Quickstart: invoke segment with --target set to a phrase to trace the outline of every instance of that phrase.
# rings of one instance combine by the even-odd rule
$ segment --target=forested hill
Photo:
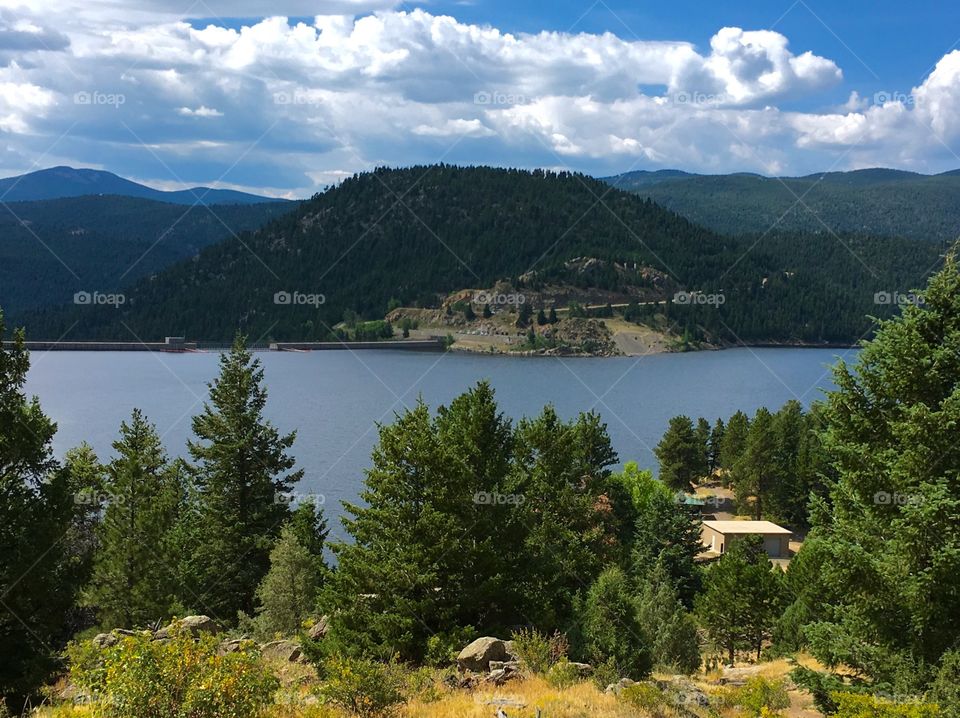
[[[960,173],[954,171],[932,176],[880,168],[841,172],[822,173],[796,178],[772,178],[754,174],[698,175],[669,170],[653,172],[638,171],[606,178],[613,185],[649,198],[715,231],[731,234],[761,232],[771,229],[814,233],[851,232],[905,237],[924,240],[955,241],[960,235]]]
[[[124,196],[82,196],[31,202],[12,202],[6,199],[0,214],[0,305],[14,322],[23,311],[71,301],[74,293],[80,291],[114,292],[138,279],[198,253],[201,249],[245,229],[256,229],[269,219],[290,210],[292,203],[239,204],[185,207],[177,204]]]
[[[29,338],[54,340],[67,331],[67,339],[129,339],[131,331],[144,340],[175,334],[203,340],[229,339],[239,328],[254,341],[270,339],[326,339],[348,309],[368,318],[382,318],[390,306],[430,306],[438,302],[438,294],[469,287],[490,287],[496,280],[511,279],[517,286],[569,282],[614,288],[649,283],[653,270],[672,288],[725,294],[723,306],[667,307],[678,327],[696,324],[726,341],[853,341],[869,326],[863,315],[876,312],[874,292],[903,290],[922,284],[922,278],[939,260],[933,244],[852,236],[845,237],[785,235],[731,238],[720,236],[650,202],[582,175],[440,165],[378,170],[353,177],[257,230],[207,248],[194,260],[181,263],[128,289],[122,307],[82,306],[26,317]],[[578,257],[596,258],[604,269],[587,276],[572,276],[564,261]],[[276,292],[322,295],[324,302],[277,304]]]

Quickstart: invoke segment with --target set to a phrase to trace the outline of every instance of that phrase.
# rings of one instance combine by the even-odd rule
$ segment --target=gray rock
[[[623,678],[616,683],[611,684],[607,686],[605,692],[614,694],[615,695],[619,695],[623,689],[636,684],[636,682],[628,678]]]
[[[519,661],[512,660],[510,661],[489,661],[489,668],[491,671],[505,668],[518,671],[520,667]]]
[[[230,653],[238,652],[246,646],[252,646],[253,642],[249,639],[240,638],[242,639],[233,639],[222,641],[218,648],[218,654],[223,655]]]
[[[457,664],[460,669],[481,672],[487,672],[490,661],[506,661],[508,657],[504,641],[494,637],[483,637],[477,639],[464,648],[457,657]]]
[[[507,654],[507,658],[506,660],[510,661],[519,662],[520,658],[516,651],[515,644],[514,640],[504,641],[504,646]]]
[[[305,662],[301,648],[297,643],[291,641],[281,640],[265,643],[260,646],[261,655],[264,659],[282,662]]]
[[[154,635],[154,639],[161,640],[170,638],[174,628],[177,628],[187,632],[191,636],[196,638],[205,633],[216,635],[222,632],[214,620],[206,616],[200,615],[195,616],[189,616],[174,622],[158,631]]]
[[[579,676],[583,678],[589,677],[593,673],[593,669],[592,665],[586,663],[570,662],[570,666],[574,667],[577,671]]]
[[[322,616],[309,630],[308,635],[310,639],[316,641],[324,638],[328,630],[328,616]]]
[[[126,629],[115,629],[110,632],[98,634],[92,639],[92,644],[98,648],[107,648],[116,645],[122,637],[131,636],[136,636],[137,632]]]

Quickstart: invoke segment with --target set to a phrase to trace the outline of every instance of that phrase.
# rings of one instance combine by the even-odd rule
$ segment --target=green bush
[[[208,634],[196,639],[185,633],[175,633],[168,641],[156,641],[148,634],[122,638],[115,646],[99,650],[89,643],[73,644],[67,649],[73,683],[95,696],[94,715],[105,718],[255,718],[270,704],[279,683],[260,661],[259,655],[253,648],[223,655],[217,655],[219,640]]]
[[[612,658],[596,663],[591,679],[600,691],[605,690],[607,686],[617,683],[621,678],[616,663]]]
[[[512,635],[514,650],[524,668],[533,674],[544,674],[558,661],[567,657],[569,646],[566,636],[558,631],[549,636],[534,629],[522,629]]]
[[[940,667],[936,678],[930,687],[927,699],[940,705],[945,718],[960,718],[960,651],[954,650],[945,653],[941,658]]]
[[[632,706],[640,709],[648,714],[653,718],[664,718],[673,713],[667,697],[654,683],[642,682],[625,687],[620,694],[620,699]]]
[[[451,665],[456,659],[462,648],[470,643],[478,637],[476,630],[471,625],[446,632],[441,632],[430,636],[427,641],[424,662],[427,666],[444,667]]]
[[[649,636],[639,617],[637,601],[631,589],[629,581],[622,570],[614,566],[604,570],[590,588],[580,610],[580,622],[582,626],[584,653],[594,664],[612,658],[622,674],[633,679],[640,679],[649,675],[652,665]]]
[[[562,658],[547,669],[545,678],[548,684],[557,689],[564,689],[578,682],[580,678],[579,670],[566,658]]]
[[[403,680],[399,667],[393,663],[386,664],[360,658],[332,656],[323,661],[324,682],[319,690],[319,695],[324,702],[338,706],[362,718],[383,718],[394,714],[404,701]]]
[[[761,677],[753,677],[748,680],[744,686],[732,689],[728,694],[725,703],[741,708],[752,718],[767,718],[778,715],[780,710],[789,707],[790,700],[783,681],[774,681]]]
[[[856,693],[837,692],[831,695],[837,706],[837,710],[833,718],[938,718],[942,714],[937,704],[925,703],[899,703],[868,695]]]

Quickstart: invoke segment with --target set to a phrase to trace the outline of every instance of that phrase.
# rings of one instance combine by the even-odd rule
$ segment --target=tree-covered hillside
[[[0,214],[0,304],[11,318],[28,309],[69,302],[76,291],[110,292],[198,252],[234,232],[257,228],[269,219],[290,210],[290,203],[268,203],[185,207],[181,205],[123,196],[85,196],[29,202],[7,202]]]
[[[238,328],[254,339],[325,339],[347,310],[368,318],[382,318],[391,305],[432,306],[442,294],[458,289],[486,287],[507,278],[519,286],[578,280],[563,263],[579,256],[620,264],[621,271],[602,274],[595,281],[609,288],[646,282],[645,266],[670,277],[670,286],[724,296],[723,305],[669,304],[668,326],[681,329],[701,325],[712,339],[723,341],[853,341],[870,327],[864,315],[884,311],[873,303],[876,291],[904,291],[918,284],[939,259],[934,244],[858,236],[788,235],[722,237],[650,202],[578,174],[441,166],[381,169],[354,177],[261,228],[208,248],[194,261],[183,262],[127,290],[127,302],[119,308],[83,306],[26,317],[29,337],[35,339],[81,339],[129,339],[131,330],[144,340],[175,334],[203,340],[228,340]],[[276,303],[277,292],[323,297],[310,302]]]
[[[611,184],[649,198],[694,221],[721,233],[738,234],[776,230],[818,233],[853,232],[951,242],[960,236],[960,175],[949,173],[932,176],[887,169],[870,169],[848,172],[823,173],[796,178],[774,178],[751,174],[704,176],[667,171],[653,172],[639,171],[607,178]]]

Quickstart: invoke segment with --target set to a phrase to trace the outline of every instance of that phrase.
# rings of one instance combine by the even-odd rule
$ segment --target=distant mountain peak
[[[87,168],[75,168],[61,165],[30,172],[22,175],[0,179],[0,201],[6,202],[47,200],[90,195],[112,195],[142,198],[182,205],[245,204],[286,201],[238,191],[203,187],[174,191],[164,191],[126,179],[106,170]]]

